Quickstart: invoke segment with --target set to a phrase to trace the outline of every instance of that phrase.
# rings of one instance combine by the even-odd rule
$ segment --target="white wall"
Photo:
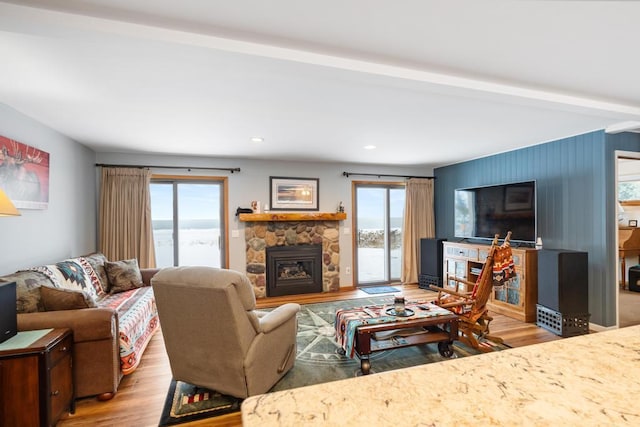
[[[241,168],[241,172],[235,173],[197,170],[193,171],[153,168],[154,173],[180,175],[188,175],[227,176],[229,185],[229,268],[245,272],[246,265],[244,231],[244,223],[238,221],[235,212],[237,207],[250,207],[250,201],[259,200],[262,205],[269,202],[269,177],[274,176],[319,178],[319,210],[323,212],[335,212],[341,200],[344,204],[348,219],[340,224],[340,240],[341,254],[340,269],[341,275],[340,280],[341,286],[352,286],[352,276],[345,273],[347,267],[352,267],[352,235],[344,233],[345,227],[352,231],[352,181],[397,181],[403,179],[368,177],[342,177],[342,171],[368,173],[432,176],[433,169],[329,163],[282,162],[259,160],[249,160],[158,155],[111,153],[97,153],[97,163],[161,166],[175,166]],[[232,230],[239,230],[238,237],[232,237]]]
[[[0,104],[0,135],[46,151],[50,154],[50,188],[48,210],[35,210],[21,209],[21,217],[0,217],[0,275],[11,273],[19,269],[59,261],[68,257],[81,255],[95,250],[96,243],[95,153],[86,147],[60,134],[4,104]]]

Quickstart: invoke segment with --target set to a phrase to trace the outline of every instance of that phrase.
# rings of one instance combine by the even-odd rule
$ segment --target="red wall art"
[[[49,153],[5,137],[0,136],[0,186],[18,209],[47,209],[49,200]]]

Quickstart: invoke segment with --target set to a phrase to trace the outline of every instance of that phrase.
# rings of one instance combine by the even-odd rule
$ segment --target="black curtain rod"
[[[204,167],[197,167],[175,166],[161,166],[139,165],[124,165],[108,164],[104,164],[96,163],[96,167],[119,168],[138,168],[143,169],[147,168],[170,169],[185,169],[189,171],[194,170],[216,170],[227,171],[233,174],[235,172],[239,172],[242,170],[239,168],[226,168]]]
[[[423,176],[403,175],[381,174],[363,173],[343,172],[342,176],[348,177],[353,175],[354,176],[375,176],[379,178],[382,177],[390,177],[411,178],[437,179],[433,176]]]

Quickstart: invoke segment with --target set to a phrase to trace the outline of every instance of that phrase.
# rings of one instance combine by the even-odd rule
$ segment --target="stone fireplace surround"
[[[335,291],[339,290],[339,268],[340,256],[339,233],[339,220],[300,220],[284,221],[279,219],[275,221],[247,221],[245,227],[247,274],[253,286],[256,297],[261,298],[266,297],[266,248],[275,246],[322,245],[322,270],[323,274],[322,285],[323,292]],[[251,217],[250,213],[247,217]]]

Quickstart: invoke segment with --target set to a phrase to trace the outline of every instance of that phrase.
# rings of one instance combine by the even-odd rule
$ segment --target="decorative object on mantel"
[[[49,199],[49,153],[5,137],[0,136],[0,186],[6,193],[16,207],[26,209],[47,209]]]
[[[319,178],[298,178],[276,177],[270,177],[270,200],[271,210],[277,211],[292,210],[311,210],[315,211],[319,210]]]
[[[313,213],[271,213],[254,214],[252,213],[239,213],[239,220],[245,222],[270,222],[293,221],[338,221],[347,219],[346,213],[327,213],[323,212]]]
[[[254,211],[250,208],[244,208],[238,207],[236,211],[236,216],[238,216],[241,214],[252,214],[253,212]]]
[[[337,209],[337,212],[342,213],[346,210],[345,209],[342,201],[340,201]]]

